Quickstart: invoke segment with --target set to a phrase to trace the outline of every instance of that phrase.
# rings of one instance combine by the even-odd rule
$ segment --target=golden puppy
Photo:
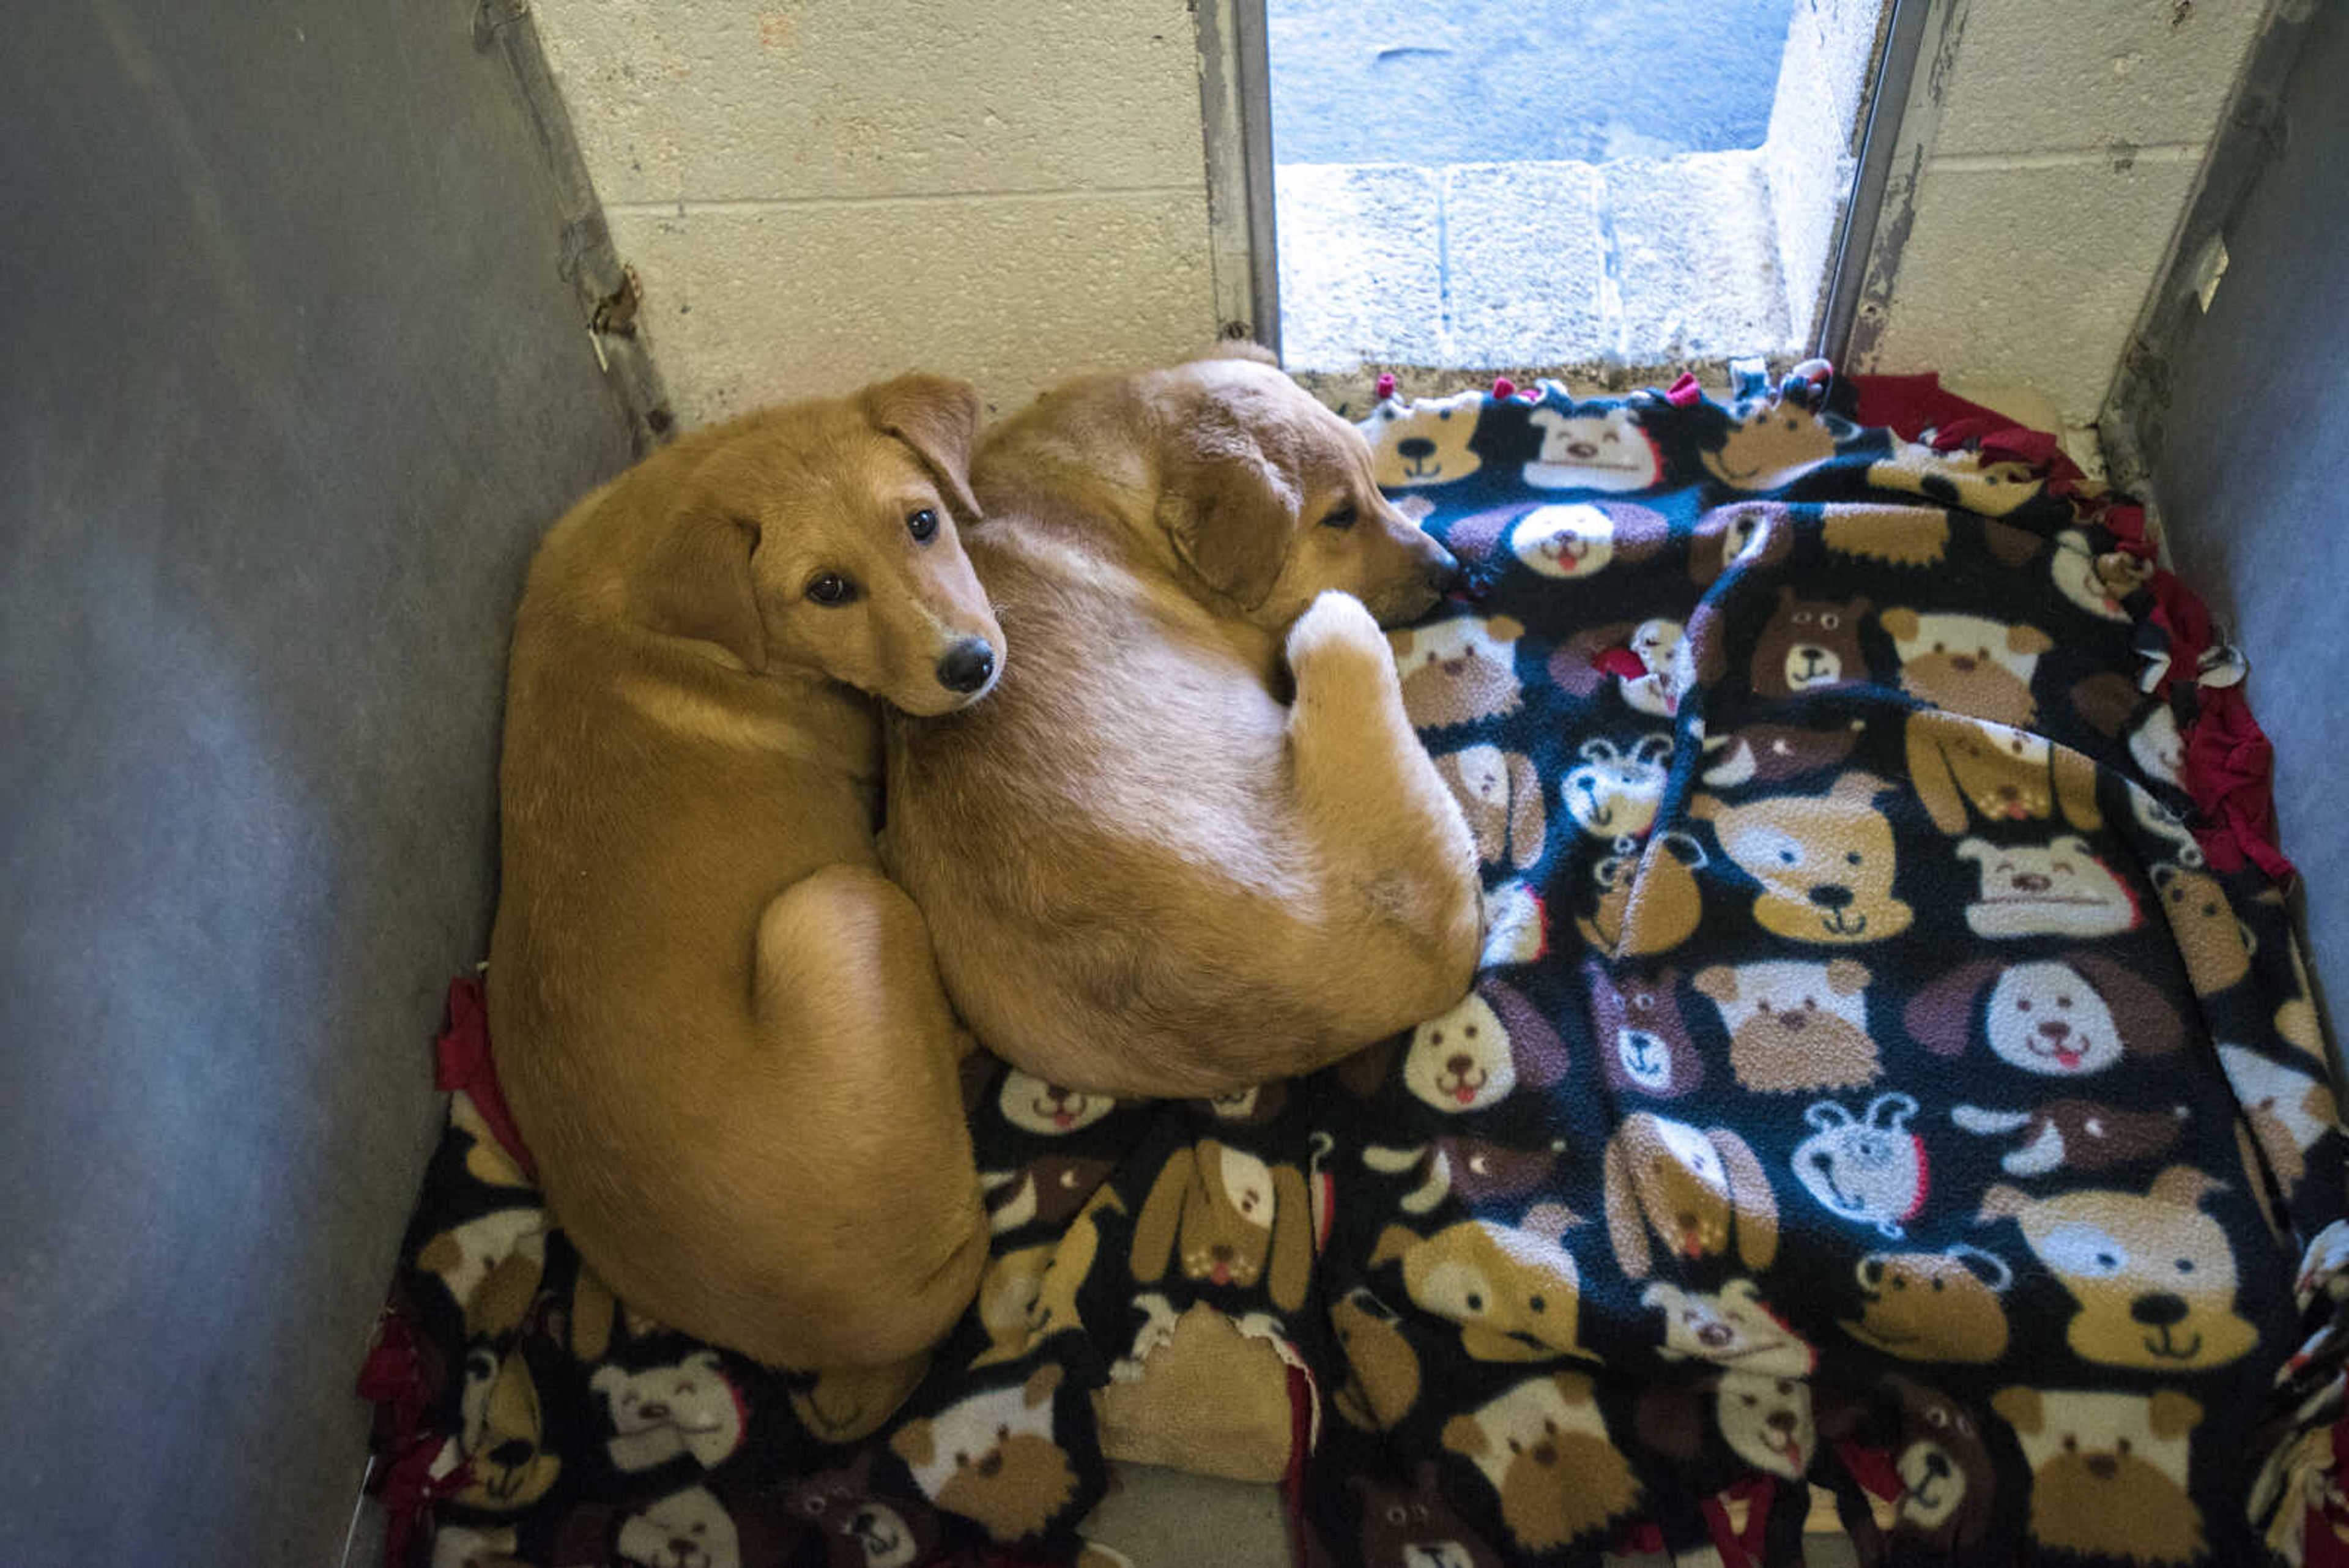
[[[1466,993],[1481,935],[1476,849],[1458,805],[1413,732],[1380,622],[1408,619],[1432,606],[1456,564],[1378,493],[1364,439],[1268,363],[1222,357],[1062,388],[988,434],[972,471],[988,514],[965,543],[1021,654],[988,702],[935,723],[891,723],[885,864],[928,916],[948,994],[989,1048],[1048,1081],[1121,1096],[1204,1096],[1309,1070],[1443,1011]],[[1284,649],[1296,700],[1278,697]]]
[[[881,748],[873,693],[907,714],[939,714],[981,695],[995,675],[1003,638],[957,541],[955,520],[976,514],[965,475],[977,399],[960,383],[912,376],[843,400],[775,409],[681,441],[585,499],[549,533],[530,571],[512,653],[502,770],[502,883],[487,996],[502,1079],[556,1217],[620,1298],[678,1328],[775,1365],[874,1366],[914,1356],[948,1327],[974,1293],[988,1235],[957,1087],[956,1033],[918,910],[877,871],[872,836]]]

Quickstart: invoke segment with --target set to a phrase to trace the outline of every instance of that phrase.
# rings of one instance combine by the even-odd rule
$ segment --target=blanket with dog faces
[[[1470,589],[1392,640],[1408,710],[1466,814],[1485,864],[1489,939],[1476,989],[1454,1009],[1320,1075],[1209,1103],[1116,1105],[974,1057],[968,1086],[996,1246],[972,1312],[925,1366],[854,1376],[780,1375],[687,1340],[616,1303],[549,1223],[497,1104],[477,1014],[460,987],[441,1054],[453,1101],[369,1372],[398,1561],[698,1568],[1115,1559],[1077,1532],[1106,1485],[1102,1415],[1166,1375],[1203,1316],[1233,1332],[1181,1381],[1196,1446],[1226,1411],[1261,1444],[1266,1367],[1302,1562],[1419,1568],[1596,1563],[1607,1550],[1664,1548],[1682,1562],[1792,1563],[1821,1497],[1867,1563],[2217,1564],[2322,1552],[2343,1379],[2344,1154],[2317,1018],[2277,889],[2241,856],[2208,853],[2190,755],[2215,691],[2133,513],[2063,467],[1856,428],[1798,383],[1727,406],[1684,393],[1578,404],[1558,389],[1379,405],[1365,422],[1384,486],[1471,566]]]

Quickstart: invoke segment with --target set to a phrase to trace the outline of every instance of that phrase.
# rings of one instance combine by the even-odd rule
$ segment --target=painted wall
[[[1971,388],[2027,386],[2044,393],[2069,424],[2094,421],[2147,293],[2158,273],[2268,5],[2261,0],[1948,0],[1928,35],[1854,336],[1853,366],[1891,371],[1935,369]]]
[[[534,12],[620,254],[636,266],[645,294],[643,324],[681,421],[706,423],[771,401],[839,389],[920,365],[972,379],[992,408],[1006,410],[1062,377],[1178,355],[1213,339],[1216,327],[1211,284],[1195,22],[1185,0],[543,0]]]
[[[477,51],[453,6],[94,0],[11,11],[0,56],[0,210],[8,213],[9,375],[0,380],[0,1563],[312,1568],[338,1562],[364,1467],[368,1414],[353,1384],[440,1115],[429,1054],[446,982],[482,953],[491,906],[496,741],[510,612],[534,539],[566,504],[629,460],[629,435],[558,268],[561,217],[502,60]]]
[[[2349,726],[2349,682],[2343,681],[2344,607],[2349,604],[2349,535],[2343,530],[2342,483],[2349,471],[2349,407],[2337,391],[2349,352],[2349,252],[2341,243],[2349,182],[2349,6],[2309,6],[2283,54],[2298,58],[2280,96],[2243,106],[2265,133],[2246,138],[2263,164],[2243,189],[2215,194],[2229,264],[2207,313],[2186,302],[2153,347],[2158,376],[2139,410],[2135,441],[2151,464],[2152,490],[2177,570],[2201,587],[2251,662],[2248,695],[2276,748],[2275,787],[2283,846],[2304,872],[2311,961],[2328,993],[2337,1028],[2349,998],[2349,826],[2344,826],[2339,772]],[[2198,273],[2189,257],[2167,286],[2189,293]]]

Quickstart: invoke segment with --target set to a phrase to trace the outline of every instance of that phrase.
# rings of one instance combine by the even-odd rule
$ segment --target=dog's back
[[[1398,695],[1386,730],[1366,711],[1327,747],[1304,746],[1291,710],[1274,696],[1289,610],[1249,613],[1291,581],[1314,516],[1288,518],[1288,560],[1276,549],[1253,587],[1236,589],[1211,552],[1258,554],[1260,542],[1159,533],[1174,508],[1212,506],[1213,465],[1154,445],[1201,416],[1149,377],[1089,382],[1044,400],[988,439],[973,471],[988,515],[966,538],[1017,656],[988,703],[919,727],[891,725],[885,857],[931,921],[947,991],[984,1042],[1046,1079],[1108,1092],[1212,1094],[1303,1070],[1448,1005],[1465,989],[1476,933],[1474,854],[1457,808],[1402,720]],[[1381,508],[1359,438],[1273,373],[1250,376],[1232,422],[1282,418],[1292,426],[1235,436],[1301,468],[1325,461],[1336,476],[1302,472],[1293,493],[1312,504]],[[1299,784],[1316,750],[1341,753],[1376,800],[1376,810],[1350,809],[1336,843],[1328,791]],[[1423,607],[1433,545],[1400,519],[1376,513],[1361,526],[1392,529],[1392,563]],[[1392,660],[1358,606],[1352,664],[1392,690]],[[1361,957],[1400,950],[1415,955],[1360,984]],[[1225,529],[1247,502],[1226,498]],[[1204,377],[1211,400],[1227,378]],[[1305,410],[1278,404],[1286,387]]]

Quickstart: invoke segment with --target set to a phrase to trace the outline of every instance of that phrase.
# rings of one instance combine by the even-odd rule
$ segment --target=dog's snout
[[[935,671],[939,683],[950,691],[959,693],[977,691],[993,676],[997,658],[991,646],[983,639],[968,638],[957,643],[939,659]]]
[[[2165,1327],[2178,1324],[2189,1316],[2189,1307],[2183,1298],[2172,1293],[2161,1292],[2140,1295],[2131,1303],[2130,1315],[2136,1321],[2149,1326]]]
[[[1423,579],[1429,590],[1439,597],[1450,591],[1458,582],[1462,574],[1461,563],[1450,551],[1440,545],[1433,545],[1432,556],[1423,567]]]

